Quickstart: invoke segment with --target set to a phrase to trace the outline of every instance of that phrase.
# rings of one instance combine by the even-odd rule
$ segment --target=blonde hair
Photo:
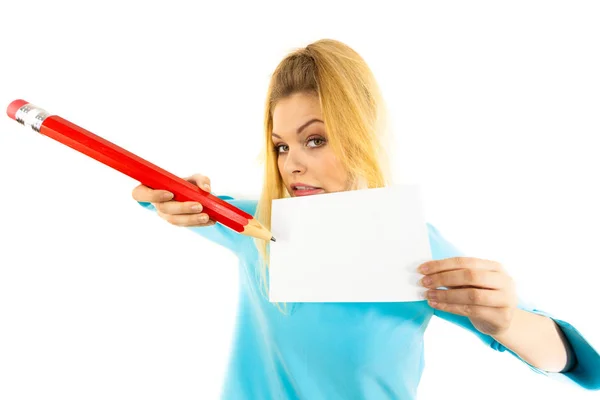
[[[329,144],[338,159],[348,172],[352,183],[351,190],[382,187],[387,186],[391,181],[391,173],[386,146],[388,141],[388,122],[386,108],[378,85],[370,68],[358,53],[342,42],[330,39],[322,39],[290,52],[277,66],[271,77],[266,99],[264,118],[264,146],[261,158],[264,163],[264,183],[255,216],[266,228],[271,229],[271,204],[273,199],[289,197],[278,169],[277,155],[272,149],[273,110],[280,100],[297,93],[315,94],[319,100]],[[260,274],[265,297],[268,292],[266,272],[269,267],[269,242],[256,239],[255,243],[260,256]]]

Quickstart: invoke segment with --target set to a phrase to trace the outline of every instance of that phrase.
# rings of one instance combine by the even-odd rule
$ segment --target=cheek
[[[286,183],[287,185],[286,175],[284,172],[284,158],[282,157],[277,157],[277,165],[279,174],[284,183]]]
[[[282,174],[283,168],[283,164],[282,159],[283,158],[275,156],[277,157],[276,160],[277,166],[280,174]]]
[[[348,177],[346,172],[342,165],[336,157],[332,153],[324,160],[324,165],[322,166],[322,170],[325,171],[326,176],[329,183],[339,189],[346,186]]]

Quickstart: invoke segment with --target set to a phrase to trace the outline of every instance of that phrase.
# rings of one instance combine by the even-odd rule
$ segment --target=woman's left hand
[[[428,289],[425,294],[431,307],[451,313],[467,316],[477,330],[488,335],[497,335],[506,331],[511,324],[517,305],[517,297],[514,283],[512,279],[504,270],[500,263],[489,260],[467,257],[455,257],[445,259],[428,261],[420,266],[418,271],[425,275],[419,283]],[[443,286],[449,289],[435,289]]]

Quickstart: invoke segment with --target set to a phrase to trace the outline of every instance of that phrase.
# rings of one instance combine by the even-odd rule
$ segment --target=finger
[[[185,214],[197,214],[203,211],[203,207],[200,203],[191,201],[187,202],[167,201],[153,204],[158,211],[164,214],[172,214],[176,215]]]
[[[508,286],[508,276],[503,273],[493,271],[477,269],[460,269],[427,275],[420,280],[421,285],[429,288],[471,286],[490,289],[500,289]]]
[[[186,180],[209,192],[211,191],[211,183],[209,178],[208,177],[201,174],[196,174],[184,179]]]
[[[504,320],[508,318],[511,311],[511,308],[498,308],[475,305],[453,304],[441,303],[432,301],[427,303],[432,307],[437,309],[455,314],[466,316],[470,318],[476,318],[494,320]]]
[[[433,289],[426,291],[426,298],[440,303],[459,304],[468,304],[485,306],[490,307],[509,307],[513,306],[510,296],[507,296],[507,293],[501,290],[496,290],[473,288],[469,288],[465,289],[459,289],[437,290]]]
[[[497,321],[498,324],[506,324],[511,322],[513,312],[511,308],[507,307],[490,307],[460,304],[449,304],[430,301],[428,305],[436,309],[454,314],[463,315],[470,318],[491,321]]]
[[[215,224],[215,220],[210,220],[207,214],[203,213],[195,215],[183,214],[166,214],[159,212],[156,213],[162,218],[173,225],[184,227],[203,226],[210,226]]]
[[[502,265],[496,261],[470,257],[452,257],[447,259],[433,260],[429,261],[420,265],[418,269],[419,272],[427,275],[445,271],[460,269],[483,269],[493,271],[502,271]]]
[[[151,202],[149,203],[162,202],[167,201],[173,198],[173,194],[165,190],[155,190],[142,184],[141,184],[132,189],[132,196],[134,200],[141,202]]]

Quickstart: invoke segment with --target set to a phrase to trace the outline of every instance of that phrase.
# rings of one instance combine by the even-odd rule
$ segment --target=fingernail
[[[421,265],[418,269],[419,272],[423,273],[427,273],[429,269],[430,268],[426,265]]]
[[[211,189],[209,185],[207,184],[203,184],[203,188],[207,191],[210,192]]]
[[[195,211],[200,211],[202,210],[202,206],[200,205],[194,205],[193,207],[192,205],[192,210]]]
[[[164,200],[168,200],[172,198],[173,196],[173,194],[171,193],[165,193],[162,195],[162,199]]]
[[[208,216],[204,215],[201,215],[199,219],[201,223],[205,223],[208,222],[208,218],[209,220]]]
[[[423,286],[426,286],[430,284],[432,279],[428,275],[420,280],[420,284]]]

